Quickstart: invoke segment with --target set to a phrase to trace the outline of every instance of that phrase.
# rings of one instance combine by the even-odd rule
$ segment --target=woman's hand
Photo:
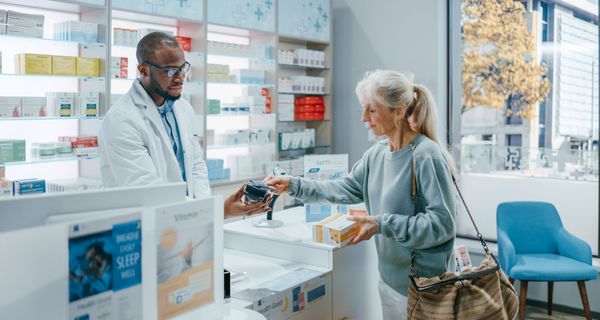
[[[270,186],[275,188],[274,192],[277,194],[281,194],[289,191],[289,187],[291,179],[291,177],[287,176],[269,176],[264,179],[265,183]]]
[[[242,201],[246,184],[243,184],[236,192],[225,199],[224,204],[224,215],[226,219],[231,217],[256,214],[266,212],[272,210],[268,207],[272,199],[272,195],[268,195],[264,200],[259,202],[248,204],[244,204]]]
[[[348,245],[354,245],[364,240],[368,240],[375,235],[378,231],[378,222],[376,217],[372,216],[360,216],[362,217],[355,216],[351,216],[346,219],[357,222],[359,229],[358,233],[351,241]]]

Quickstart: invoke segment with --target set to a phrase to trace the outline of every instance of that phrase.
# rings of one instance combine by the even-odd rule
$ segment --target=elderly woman
[[[267,177],[267,183],[276,188],[278,192],[286,192],[305,202],[322,202],[350,204],[364,202],[369,212],[368,217],[349,217],[360,225],[360,231],[350,243],[355,244],[374,237],[377,249],[380,279],[378,284],[384,319],[395,319],[406,318],[408,277],[411,269],[411,251],[415,252],[415,267],[417,276],[430,277],[444,273],[449,267],[455,235],[455,201],[452,177],[455,171],[453,159],[438,140],[436,106],[430,91],[423,86],[415,84],[396,71],[378,71],[368,73],[356,87],[356,94],[363,107],[362,120],[376,136],[383,136],[387,139],[372,146],[353,167],[349,174],[338,180],[318,182],[296,177]]]

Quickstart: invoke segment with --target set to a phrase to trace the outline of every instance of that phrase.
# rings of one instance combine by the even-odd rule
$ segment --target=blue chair
[[[527,295],[527,286],[529,281],[543,281],[548,282],[548,315],[552,314],[552,305],[553,285],[554,281],[577,281],[586,318],[591,320],[592,318],[585,285],[585,281],[596,279],[599,272],[592,266],[592,257],[590,245],[569,233],[563,226],[559,215],[556,209],[552,204],[543,202],[506,202],[500,204],[497,209],[497,229],[499,262],[501,267],[513,284],[515,280],[520,280],[519,316],[521,320],[525,319],[525,307]]]

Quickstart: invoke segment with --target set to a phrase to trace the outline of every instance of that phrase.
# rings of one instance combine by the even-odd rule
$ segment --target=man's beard
[[[149,89],[151,90],[165,99],[174,101],[180,98],[181,94],[174,96],[171,95],[166,91],[161,88],[160,85],[156,79],[150,73],[150,78]]]

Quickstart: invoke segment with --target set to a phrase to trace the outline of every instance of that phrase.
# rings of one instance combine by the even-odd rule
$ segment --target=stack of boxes
[[[303,96],[301,97],[295,97],[294,112],[294,120],[298,121],[305,120],[323,120],[325,111],[324,96]]]
[[[207,64],[207,80],[209,81],[224,82],[235,82],[235,78],[229,76],[229,65],[215,64]]]
[[[175,36],[183,51],[190,52],[191,50],[192,45],[191,42],[191,38],[189,37],[179,36]]]
[[[128,58],[126,57],[111,57],[111,69],[110,71],[111,77],[119,79],[127,79],[128,77]]]
[[[247,84],[264,84],[265,80],[266,74],[264,70],[239,69],[232,69],[230,74],[236,78],[238,83]]]
[[[136,47],[138,42],[138,31],[134,29],[114,28],[113,31],[113,43],[117,46]]]
[[[271,46],[259,44],[247,45],[215,41],[208,41],[207,47],[208,53],[235,56],[248,57],[260,59],[273,59],[273,47]]]
[[[220,114],[221,112],[221,104],[220,100],[216,99],[208,99],[208,113],[209,115],[213,115]]]
[[[75,76],[81,76],[100,77],[100,60],[97,58],[82,57],[56,56],[40,54],[34,54],[22,53],[15,55],[14,59],[15,63],[15,73],[22,74],[52,75]]]
[[[325,68],[325,54],[323,51],[311,50],[300,48],[292,50],[279,49],[279,55],[279,62],[283,64],[303,66],[309,67],[320,68]]]
[[[98,155],[98,141],[96,136],[62,136],[58,138],[59,141],[63,141],[70,142],[72,150],[74,155],[78,157],[94,157]]]
[[[43,38],[44,17],[43,15],[27,14],[9,10],[10,11],[0,10],[0,34],[5,34],[17,36],[28,37]]]
[[[288,132],[279,132],[279,150],[283,151],[288,150],[311,148],[315,146],[315,129],[311,128],[304,129]]]
[[[293,94],[278,94],[278,105],[279,121],[295,121],[295,111],[294,104],[295,102]]]
[[[230,168],[224,168],[224,159],[212,159],[208,158],[207,161],[208,175],[208,179],[211,181],[215,180],[230,179],[231,175],[231,171]]]
[[[48,193],[55,192],[71,192],[93,190],[102,188],[102,180],[87,179],[83,179],[79,178],[75,179],[57,180],[47,181],[46,190]]]
[[[98,24],[94,23],[85,22],[79,21],[62,21],[54,24],[54,32],[53,37],[57,40],[71,41],[87,43],[94,43],[98,41]]]
[[[25,140],[0,140],[0,165],[9,162],[20,162],[26,160],[25,149],[26,144]]]

